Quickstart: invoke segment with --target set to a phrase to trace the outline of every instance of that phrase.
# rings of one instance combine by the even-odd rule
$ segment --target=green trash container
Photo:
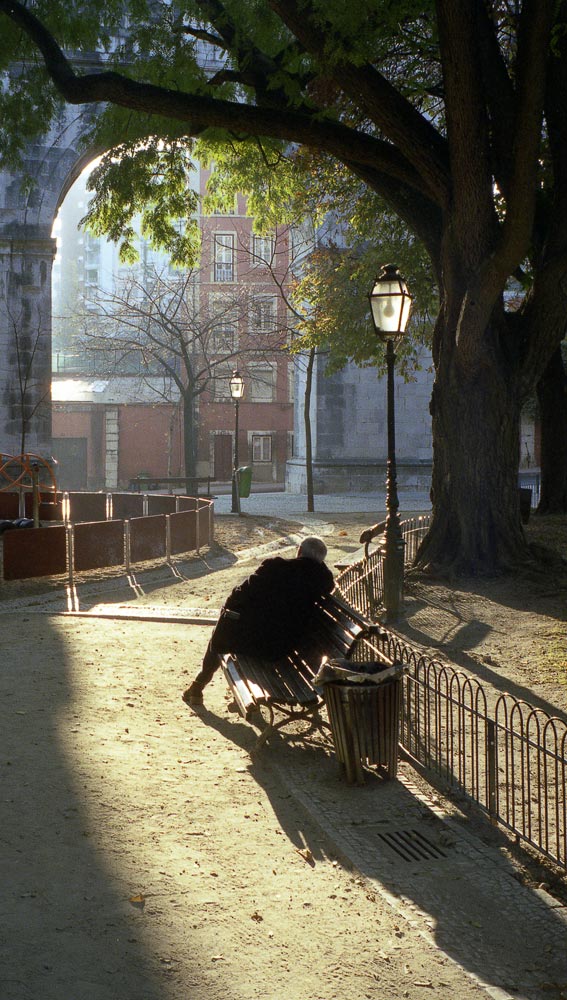
[[[247,498],[250,496],[252,476],[252,467],[248,466],[244,466],[237,469],[238,485],[239,498]]]

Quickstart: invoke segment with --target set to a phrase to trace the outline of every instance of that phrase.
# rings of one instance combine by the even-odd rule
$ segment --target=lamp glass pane
[[[242,377],[238,376],[233,376],[230,381],[230,390],[232,399],[238,399],[242,398],[244,390],[244,383]]]
[[[374,322],[377,328],[386,333],[394,333],[399,331],[404,296],[401,292],[399,282],[376,282],[371,297],[371,305]]]

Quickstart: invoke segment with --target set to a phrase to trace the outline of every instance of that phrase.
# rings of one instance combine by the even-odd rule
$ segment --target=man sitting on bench
[[[266,559],[251,576],[233,590],[225,602],[205,653],[201,670],[182,697],[188,705],[203,705],[203,689],[219,668],[224,653],[241,653],[276,661],[295,649],[308,629],[315,603],[333,590],[334,582],[332,572],[324,562],[327,552],[326,544],[318,537],[308,537],[300,544],[295,558],[287,559],[276,557]]]

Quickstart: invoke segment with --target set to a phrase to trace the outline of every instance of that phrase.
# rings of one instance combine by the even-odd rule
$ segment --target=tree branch
[[[233,102],[203,95],[176,91],[133,80],[120,73],[106,72],[77,75],[53,36],[38,19],[17,0],[0,0],[0,10],[23,29],[42,54],[47,71],[55,86],[66,101],[72,104],[110,103],[147,114],[155,114],[186,123],[190,134],[207,127],[223,128],[253,136],[263,135],[301,144],[329,153],[341,161],[376,168],[426,195],[430,192],[428,185],[411,164],[394,146],[367,133],[307,112],[281,109],[274,116],[273,109]]]
[[[414,108],[412,104],[371,65],[356,66],[343,59],[330,64],[326,70],[346,94],[363,108],[370,118],[398,148],[423,179],[423,190],[440,205],[448,204],[450,191],[446,142],[434,126]],[[325,34],[315,20],[310,3],[299,4],[294,0],[268,0],[269,6],[289,28],[305,49],[325,65]]]

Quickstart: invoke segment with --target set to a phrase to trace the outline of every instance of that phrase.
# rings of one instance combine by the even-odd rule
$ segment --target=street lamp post
[[[399,507],[396,464],[395,433],[394,382],[395,345],[403,338],[410,313],[412,300],[405,283],[395,265],[385,265],[376,279],[369,297],[372,319],[376,333],[386,345],[387,383],[387,438],[388,444],[386,490],[386,504],[387,514],[385,532],[384,582],[384,602],[387,622],[398,619],[402,603],[404,564],[404,543],[398,511]]]
[[[235,405],[235,426],[233,456],[232,491],[232,503],[231,512],[241,514],[238,484],[238,476],[237,472],[239,459],[238,454],[239,420],[239,405],[244,393],[244,382],[242,377],[236,369],[232,375],[230,381],[230,391],[231,397]]]

